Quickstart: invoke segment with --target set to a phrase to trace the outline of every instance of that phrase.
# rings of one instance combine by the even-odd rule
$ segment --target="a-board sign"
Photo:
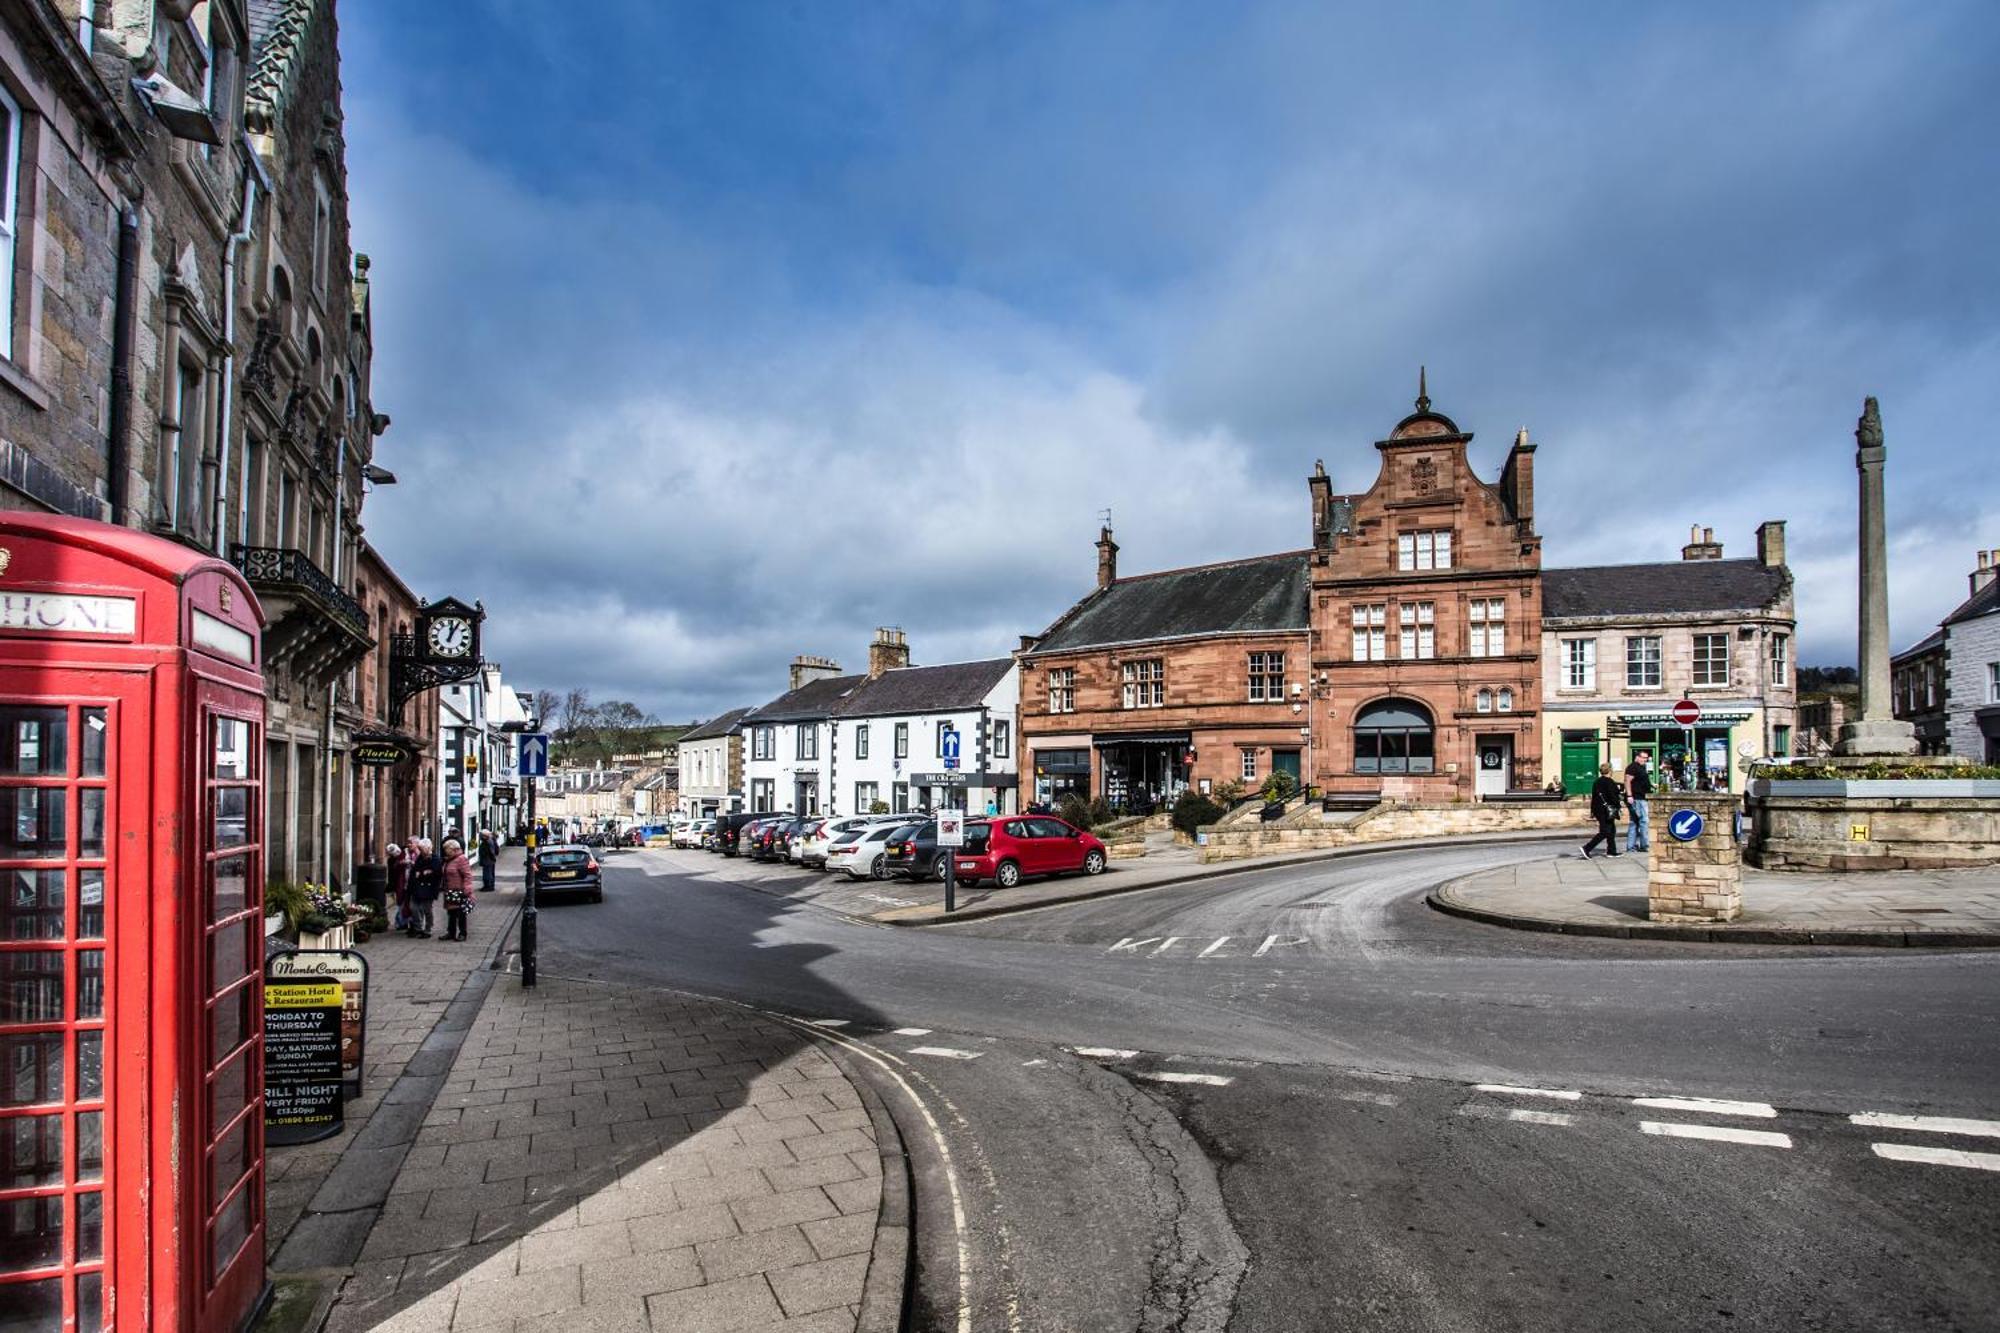
[[[360,1095],[365,1061],[365,1040],[368,997],[368,962],[364,955],[352,950],[292,950],[273,956],[266,964],[267,977],[286,980],[334,980],[342,985],[341,1061],[343,1081],[352,1085],[352,1095]]]
[[[338,980],[317,978],[273,979],[267,972],[264,984],[264,1059],[265,1135],[267,1144],[277,1146],[307,1143],[330,1137],[343,1129],[343,1088],[340,1065],[343,988]]]
[[[964,812],[947,808],[937,814],[937,846],[942,847],[962,847],[964,843]]]

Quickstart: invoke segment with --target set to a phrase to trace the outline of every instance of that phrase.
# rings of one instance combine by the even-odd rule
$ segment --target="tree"
[[[535,721],[546,730],[555,724],[561,703],[560,698],[552,690],[542,689],[534,692],[532,705]]]

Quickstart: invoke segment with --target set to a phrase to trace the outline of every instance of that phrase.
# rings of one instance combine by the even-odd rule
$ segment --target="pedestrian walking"
[[[1625,771],[1625,798],[1629,813],[1626,851],[1650,851],[1649,799],[1653,786],[1649,765],[1651,752],[1642,749],[1636,752],[1635,758]]]
[[[446,840],[440,872],[441,891],[447,919],[446,941],[466,941],[469,914],[473,904],[472,874],[471,865],[460,842],[455,838]]]
[[[417,843],[418,855],[411,868],[411,906],[412,920],[410,934],[412,938],[431,938],[434,930],[434,906],[441,889],[441,864],[428,839],[420,839]]]
[[[477,854],[482,878],[481,891],[491,892],[495,890],[498,850],[497,837],[491,828],[481,830]]]
[[[1598,834],[1582,846],[1582,854],[1587,860],[1598,843],[1604,843],[1610,856],[1619,856],[1617,841],[1616,822],[1622,797],[1619,783],[1612,778],[1610,764],[1600,765],[1600,775],[1593,786],[1591,797],[1591,813],[1598,826]]]
[[[390,900],[395,903],[395,913],[392,923],[392,928],[399,931],[407,930],[410,924],[408,863],[403,848],[392,842],[386,850],[387,888]]]

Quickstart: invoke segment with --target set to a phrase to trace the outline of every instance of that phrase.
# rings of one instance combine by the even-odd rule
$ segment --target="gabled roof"
[[[841,717],[865,717],[938,712],[976,708],[1014,665],[1011,657],[945,665],[897,668],[860,685],[834,711]]]
[[[1551,568],[1543,570],[1543,619],[1550,620],[1647,616],[1763,610],[1780,600],[1790,585],[1787,570],[1752,559],[1698,560],[1561,569]]]
[[[1972,595],[1944,618],[1940,623],[1945,626],[1964,622],[2000,610],[2000,579],[1996,579]]]
[[[1278,631],[1304,632],[1308,626],[1308,553],[1300,551],[1122,578],[1085,598],[1049,628],[1031,652],[1037,654],[1177,638]]]
[[[1913,646],[1894,656],[1891,662],[1900,662],[1941,648],[1944,644],[1945,632],[1941,626]]]
[[[813,680],[751,711],[742,719],[745,724],[823,720],[831,715],[844,697],[866,678],[859,674]]]
[[[725,736],[735,731],[742,720],[752,709],[740,708],[725,713],[682,734],[679,738],[678,744],[684,744],[688,742]]]

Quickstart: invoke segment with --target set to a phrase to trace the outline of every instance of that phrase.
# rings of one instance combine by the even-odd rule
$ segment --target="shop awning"
[[[1095,748],[1103,749],[1129,745],[1158,746],[1187,746],[1192,744],[1191,732],[1181,731],[1177,732],[1142,732],[1093,736],[1092,743]]]
[[[1630,726],[1656,727],[1684,729],[1669,713],[1621,714],[1619,719]],[[1694,725],[1695,729],[1715,726],[1741,724],[1749,721],[1753,715],[1748,712],[1711,713],[1706,711]]]

